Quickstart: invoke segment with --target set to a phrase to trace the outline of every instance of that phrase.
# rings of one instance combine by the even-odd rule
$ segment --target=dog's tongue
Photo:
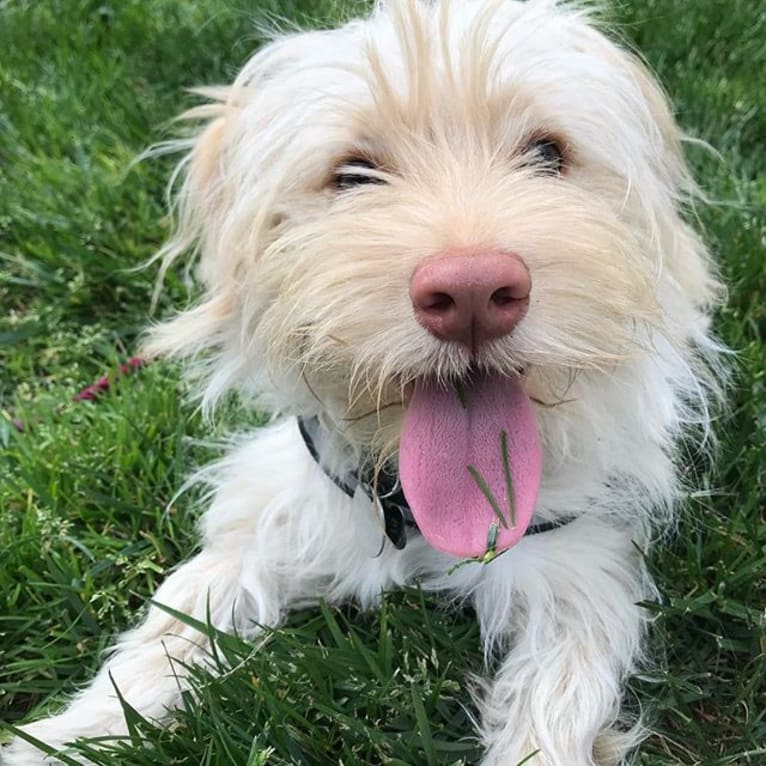
[[[494,375],[476,376],[459,394],[454,388],[427,384],[416,387],[406,414],[399,449],[399,468],[402,487],[420,531],[434,547],[461,557],[481,556],[492,546],[499,551],[515,544],[524,534],[532,517],[541,479],[542,453],[533,407],[520,382]]]

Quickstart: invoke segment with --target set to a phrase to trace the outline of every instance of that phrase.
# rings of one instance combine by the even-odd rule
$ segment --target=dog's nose
[[[474,252],[448,252],[429,258],[418,266],[411,277],[410,294],[416,318],[431,334],[440,339],[461,342],[474,353],[489,340],[510,334],[528,309],[532,278],[523,260],[514,253],[496,250]]]

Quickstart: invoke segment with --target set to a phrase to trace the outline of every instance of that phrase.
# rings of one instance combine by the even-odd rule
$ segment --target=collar
[[[352,499],[359,489],[381,509],[384,521],[385,534],[395,547],[400,550],[405,547],[407,540],[406,530],[408,526],[417,531],[417,526],[401,487],[397,476],[381,470],[376,481],[372,474],[362,474],[358,471],[350,471],[342,477],[331,472],[322,464],[316,444],[316,436],[322,430],[318,417],[298,417],[299,431],[310,454],[326,475],[340,489]]]
[[[322,463],[316,444],[316,437],[323,430],[317,416],[307,417],[299,416],[297,420],[299,430],[308,452],[329,479],[350,498],[354,498],[355,494],[360,490],[381,509],[384,521],[385,534],[394,546],[401,551],[407,544],[407,527],[414,532],[419,533],[414,517],[401,487],[398,476],[382,471],[378,475],[377,482],[372,474],[358,471],[350,471],[341,477],[328,470]],[[525,533],[525,537],[554,530],[575,520],[577,516],[566,516],[554,521],[544,522],[530,526]]]

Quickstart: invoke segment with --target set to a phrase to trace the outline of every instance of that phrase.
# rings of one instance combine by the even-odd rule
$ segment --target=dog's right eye
[[[371,184],[384,184],[385,180],[379,175],[381,169],[370,161],[363,158],[353,158],[345,161],[336,169],[333,180],[334,187],[338,190],[345,191],[362,185]]]

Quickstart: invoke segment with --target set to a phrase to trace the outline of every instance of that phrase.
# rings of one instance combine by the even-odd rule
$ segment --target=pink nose
[[[461,342],[474,353],[489,340],[509,334],[518,323],[528,308],[531,280],[528,269],[518,255],[505,251],[491,250],[480,252],[453,251],[427,259],[417,267],[411,278],[410,293],[416,318],[431,334],[440,339]]]

